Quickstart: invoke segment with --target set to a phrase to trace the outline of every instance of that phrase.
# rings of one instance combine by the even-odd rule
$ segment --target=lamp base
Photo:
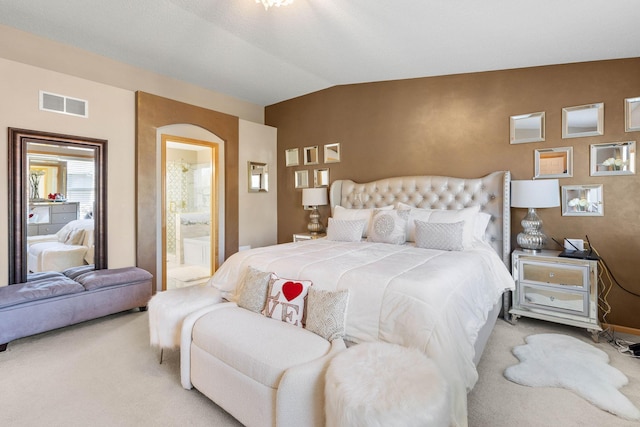
[[[517,243],[524,251],[533,253],[540,252],[545,247],[547,240],[547,236],[541,231],[542,221],[538,216],[534,208],[529,208],[527,214],[521,222],[524,230],[517,235]]]
[[[321,233],[324,231],[324,227],[319,221],[320,215],[318,211],[316,206],[314,206],[310,214],[310,221],[307,227],[311,235],[316,235]]]

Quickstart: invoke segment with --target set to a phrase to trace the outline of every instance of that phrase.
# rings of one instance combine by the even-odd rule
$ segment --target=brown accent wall
[[[136,233],[137,237],[136,256],[136,265],[151,272],[157,272],[156,264],[157,246],[160,242],[156,238],[157,217],[156,208],[157,189],[156,168],[157,141],[156,130],[160,127],[175,124],[192,124],[203,128],[213,133],[225,141],[225,258],[238,251],[238,182],[239,118],[230,115],[142,92],[136,92]],[[154,292],[156,287],[154,278]]]
[[[603,184],[605,216],[599,217],[570,217],[561,215],[561,208],[541,209],[539,213],[544,222],[543,229],[548,236],[582,238],[587,234],[620,283],[629,290],[640,294],[640,173],[632,176],[589,176],[589,144],[633,140],[640,143],[640,132],[624,133],[624,98],[640,96],[640,58],[603,61],[416,79],[338,86],[269,106],[265,110],[266,125],[278,127],[278,242],[291,241],[293,233],[305,231],[309,215],[301,207],[301,191],[294,189],[294,170],[329,167],[331,181],[347,178],[363,182],[385,177],[420,174],[478,177],[495,170],[511,170],[513,179],[531,179],[534,174],[534,149],[573,146],[573,177],[560,179],[560,185]],[[605,107],[604,136],[561,139],[562,108],[604,101]],[[546,111],[546,142],[509,145],[509,116]],[[342,159],[340,163],[309,166],[285,167],[284,149],[319,145],[322,159],[322,145],[335,142],[341,143]],[[607,298],[613,309],[605,320],[609,323],[640,329],[640,299],[614,286]],[[512,209],[512,241],[521,229],[520,221],[526,212],[522,209]],[[320,211],[325,225],[330,209],[324,206]]]

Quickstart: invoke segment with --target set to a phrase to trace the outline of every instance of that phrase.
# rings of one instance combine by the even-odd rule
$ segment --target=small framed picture
[[[603,189],[603,184],[597,184],[595,185],[582,185],[562,186],[562,216],[604,216]]]

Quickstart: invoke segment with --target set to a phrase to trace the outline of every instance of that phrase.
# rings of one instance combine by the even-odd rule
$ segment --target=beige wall
[[[640,208],[640,175],[590,177],[589,172],[589,144],[640,139],[640,132],[624,133],[624,98],[640,96],[640,58],[625,60],[595,62],[343,86],[328,89],[267,107],[265,113],[266,124],[278,127],[279,208],[278,237],[279,242],[290,241],[293,233],[305,230],[309,212],[302,211],[300,190],[293,189],[294,170],[330,167],[330,180],[348,178],[362,182],[390,176],[424,174],[478,177],[495,170],[511,170],[514,179],[532,179],[534,172],[534,149],[572,146],[574,151],[574,177],[559,180],[561,185],[600,184],[604,185],[605,217],[562,217],[560,207],[539,211],[547,236],[581,238],[588,234],[594,246],[606,260],[618,281],[633,292],[640,293],[640,264],[637,259],[640,252],[640,223],[637,219]],[[561,111],[563,107],[582,105],[595,102],[605,102],[605,132],[603,136],[568,139],[561,138]],[[509,145],[509,116],[538,111],[546,111],[546,142]],[[336,164],[290,167],[284,166],[284,149],[328,144],[341,143],[342,161]],[[640,298],[628,294],[614,286],[608,299],[613,309],[607,320],[611,323],[640,329]],[[512,233],[515,247],[515,235],[521,230],[520,221],[526,211],[513,209]],[[325,206],[320,212],[325,223],[330,210]]]

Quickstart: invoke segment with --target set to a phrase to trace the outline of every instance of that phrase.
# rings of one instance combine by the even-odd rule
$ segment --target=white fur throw
[[[148,303],[150,338],[150,345],[165,348],[174,348],[179,347],[182,324],[185,317],[203,307],[221,302],[222,298],[219,289],[207,286],[192,286],[183,288],[173,289],[155,294]]]
[[[326,425],[330,427],[423,426],[449,426],[450,402],[447,385],[434,362],[417,350],[393,344],[377,342],[358,344],[339,354],[332,360],[326,374],[325,397]]]

